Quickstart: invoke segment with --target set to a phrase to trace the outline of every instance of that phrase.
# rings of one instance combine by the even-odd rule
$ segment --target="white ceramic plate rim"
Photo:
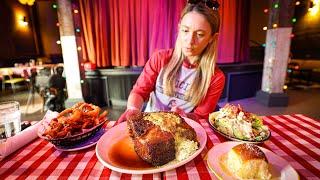
[[[231,176],[224,172],[219,163],[220,156],[226,153],[233,147],[239,144],[241,144],[244,142],[225,142],[216,145],[210,149],[207,156],[208,156],[207,162],[209,167],[219,179],[233,179],[236,177]],[[299,179],[299,175],[298,174],[295,170],[286,160],[269,150],[259,146],[259,147],[265,154],[267,158],[269,163],[277,169],[283,177],[280,178],[283,179],[283,178],[292,180]],[[272,179],[274,178],[273,176]]]
[[[164,165],[160,167],[158,167],[143,169],[136,170],[132,169],[127,169],[119,167],[114,165],[105,158],[103,157],[102,153],[108,154],[107,153],[109,149],[108,147],[110,147],[120,139],[128,135],[127,127],[127,123],[125,122],[122,123],[108,130],[100,139],[97,144],[96,149],[96,155],[99,160],[103,165],[112,170],[123,173],[134,174],[146,174],[157,173],[167,171],[178,167],[183,165],[187,163],[193,159],[198,155],[199,155],[204,148],[206,144],[207,140],[207,135],[205,129],[198,123],[188,118],[184,118],[187,123],[194,129],[197,135],[198,141],[200,142],[200,146],[198,150],[192,155],[188,158],[184,160],[177,163]],[[114,138],[113,139],[114,135],[119,135]],[[122,132],[125,131],[125,133]]]

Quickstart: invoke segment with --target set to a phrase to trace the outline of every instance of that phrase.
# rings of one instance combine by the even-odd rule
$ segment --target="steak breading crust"
[[[167,112],[159,112],[145,113],[137,112],[130,114],[127,118],[127,122],[129,130],[130,136],[133,141],[135,150],[138,155],[145,161],[155,166],[160,166],[165,164],[175,159],[176,153],[176,142],[182,139],[186,139],[191,140],[197,142],[197,137],[195,132],[177,113]]]

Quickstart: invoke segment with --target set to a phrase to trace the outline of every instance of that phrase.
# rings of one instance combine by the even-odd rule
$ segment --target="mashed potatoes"
[[[194,141],[186,139],[182,139],[184,140],[175,140],[176,155],[176,159],[177,161],[181,161],[188,158],[189,157],[196,151],[197,151],[198,147],[198,143]]]

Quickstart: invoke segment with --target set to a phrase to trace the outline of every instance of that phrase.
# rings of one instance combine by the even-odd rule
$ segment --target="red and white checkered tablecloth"
[[[176,169],[156,174],[138,175],[124,174],[116,172],[104,167],[98,160],[95,154],[95,148],[93,147],[84,150],[73,152],[64,152],[56,150],[53,145],[39,138],[19,150],[0,162],[0,179],[32,179],[36,178],[43,179],[55,179],[59,178],[68,179],[96,179],[100,178],[121,179],[213,179],[217,179],[209,169],[205,160],[204,160],[208,150],[216,144],[227,141],[223,137],[215,133],[210,127],[206,120],[202,119],[200,123],[206,130],[208,137],[207,145],[201,154],[190,162]],[[262,146],[271,150],[288,161],[297,171],[302,179],[320,179],[320,121],[312,119],[302,115],[298,115],[264,116],[264,121],[269,127],[272,132],[271,138]]]

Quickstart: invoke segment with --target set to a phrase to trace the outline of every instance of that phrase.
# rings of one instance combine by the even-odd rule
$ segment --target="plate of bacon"
[[[107,111],[103,111],[101,114],[101,109],[97,106],[81,102],[70,108],[66,109],[60,113],[55,118],[40,122],[42,123],[38,130],[38,136],[50,142],[60,149],[66,149],[66,147],[71,147],[78,144],[82,143],[90,138],[96,134],[108,120],[106,117],[107,115]]]

